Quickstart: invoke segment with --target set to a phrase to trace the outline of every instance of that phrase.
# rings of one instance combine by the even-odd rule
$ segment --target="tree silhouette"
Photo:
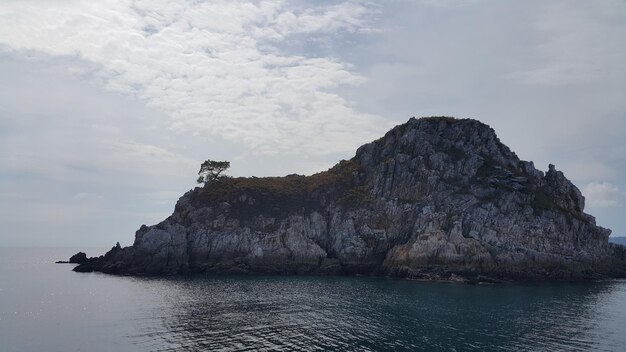
[[[216,180],[224,175],[220,176],[221,173],[227,170],[230,166],[230,162],[226,161],[215,161],[210,159],[203,162],[198,173],[199,176],[196,183],[202,183],[206,184]]]

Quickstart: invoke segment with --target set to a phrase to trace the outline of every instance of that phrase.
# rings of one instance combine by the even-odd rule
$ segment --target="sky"
[[[383,135],[388,129],[413,117],[441,115],[478,119],[494,128],[500,139],[524,160],[531,160],[543,171],[552,163],[580,188],[587,200],[586,212],[596,216],[599,225],[613,229],[613,235],[626,235],[626,39],[626,0],[537,0],[293,1],[3,0],[0,4],[0,246],[110,246],[116,242],[130,246],[140,225],[158,223],[170,214],[178,197],[194,187],[200,163],[207,159],[231,161],[230,176],[273,176],[316,173],[353,156],[357,147]]]

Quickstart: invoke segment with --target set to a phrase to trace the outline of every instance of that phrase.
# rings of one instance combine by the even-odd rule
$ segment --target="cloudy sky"
[[[200,163],[207,158],[232,161],[231,176],[311,174],[353,156],[355,149],[412,116],[446,115],[479,119],[495,128],[501,140],[519,155],[544,170],[552,162],[580,187],[587,198],[587,211],[617,235],[626,235],[626,24],[626,0],[556,0],[516,1],[512,0],[321,1],[23,0],[0,1],[0,245],[83,246],[109,246],[119,240],[124,246],[132,243],[134,231],[142,224],[155,224],[170,214],[177,198],[193,186]]]

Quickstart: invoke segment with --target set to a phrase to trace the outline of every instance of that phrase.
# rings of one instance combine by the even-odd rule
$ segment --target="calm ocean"
[[[149,278],[119,277],[100,274],[81,274],[72,272],[70,264],[52,264],[56,260],[65,260],[78,250],[70,248],[0,248],[0,351],[200,351],[205,350],[228,351],[257,350],[413,351],[418,350],[475,351],[626,351],[626,281],[580,284],[549,284],[485,286],[352,277],[217,277]],[[91,257],[102,251],[87,251]]]

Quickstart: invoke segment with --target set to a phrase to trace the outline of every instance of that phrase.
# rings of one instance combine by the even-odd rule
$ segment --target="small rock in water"
[[[77,264],[81,264],[87,261],[87,257],[86,253],[82,252],[78,252],[78,253],[69,258],[69,263]]]

